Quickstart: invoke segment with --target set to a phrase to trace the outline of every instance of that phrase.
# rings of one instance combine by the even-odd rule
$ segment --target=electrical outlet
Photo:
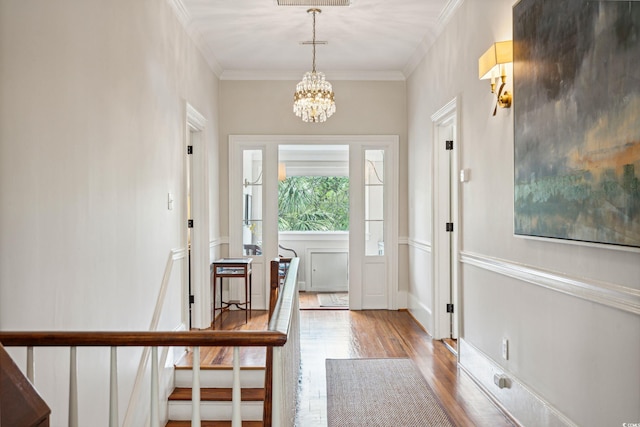
[[[502,343],[502,357],[504,360],[508,360],[509,356],[508,345],[508,340],[507,338],[503,338]]]

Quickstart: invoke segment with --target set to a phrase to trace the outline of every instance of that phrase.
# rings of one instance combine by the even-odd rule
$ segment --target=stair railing
[[[269,389],[273,402],[265,400],[265,406],[273,407],[272,416],[264,420],[264,426],[292,426],[295,415],[295,394],[292,400],[290,394],[296,392],[299,367],[299,320],[297,290],[298,259],[294,258],[291,262],[284,284],[276,293],[278,297],[272,312],[267,330],[213,331],[160,331],[138,332],[84,331],[0,331],[0,343],[6,347],[27,347],[27,377],[33,385],[35,377],[33,347],[68,347],[70,356],[68,423],[70,427],[78,427],[77,347],[110,347],[110,358],[109,427],[117,427],[119,418],[117,403],[118,399],[117,348],[122,347],[151,347],[150,427],[159,427],[158,347],[192,347],[194,351],[194,371],[192,388],[194,408],[192,426],[200,426],[198,402],[200,393],[199,374],[199,347],[234,347],[234,371],[233,408],[232,426],[241,426],[239,370],[239,347],[266,347],[273,352],[271,363],[265,368],[272,371],[270,383],[265,384],[265,390]]]

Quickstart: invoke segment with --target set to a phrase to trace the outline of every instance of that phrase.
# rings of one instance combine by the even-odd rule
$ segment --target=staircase
[[[203,427],[224,426],[231,426],[232,404],[232,392],[233,372],[231,366],[200,366],[201,401],[200,410]],[[244,426],[254,427],[263,426],[264,379],[265,373],[264,367],[241,367],[240,371],[241,395],[241,412]],[[190,366],[178,365],[175,371],[175,389],[169,397],[168,408],[169,421],[166,427],[182,427],[191,425],[191,395],[192,371]]]

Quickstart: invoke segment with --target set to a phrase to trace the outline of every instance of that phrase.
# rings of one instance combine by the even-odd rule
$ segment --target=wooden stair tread
[[[201,427],[228,427],[232,426],[231,421],[209,421],[201,420]],[[173,421],[169,420],[165,427],[191,427],[191,421]],[[242,424],[243,427],[262,427],[264,422],[260,421],[243,421]]]
[[[201,388],[201,401],[232,401],[232,388]],[[241,401],[264,401],[265,392],[263,388],[241,388]],[[175,388],[169,397],[169,401],[190,401],[192,396],[192,388]]]

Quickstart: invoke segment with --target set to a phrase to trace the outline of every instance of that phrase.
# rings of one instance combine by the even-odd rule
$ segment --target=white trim
[[[461,7],[465,0],[449,0],[445,7],[442,11],[438,18],[438,21],[441,27],[445,27],[448,23],[457,10]]]
[[[185,171],[189,156],[191,163],[191,218],[194,222],[191,234],[191,289],[195,299],[193,310],[192,326],[201,329],[208,327],[211,321],[210,315],[209,268],[210,261],[209,234],[209,212],[208,147],[205,139],[207,120],[189,103],[185,102],[185,142],[183,147]],[[184,296],[188,293],[186,285],[188,281],[186,268],[183,274]],[[185,247],[187,234],[186,221],[186,216],[182,220]],[[188,156],[185,149],[189,143],[193,148],[193,154]],[[185,302],[183,316],[188,316],[188,302]],[[183,210],[185,216],[187,212],[186,196],[183,202]],[[186,195],[186,177],[184,185]]]
[[[506,415],[519,425],[528,426],[556,426],[577,427],[577,425],[516,377],[502,368],[481,351],[462,338],[459,338],[459,352],[458,365],[464,374],[468,375]],[[493,379],[495,374],[502,375],[507,375],[508,387],[500,390],[494,383]]]
[[[186,108],[187,124],[194,130],[198,131],[202,131],[206,128],[207,121],[204,116],[197,111],[191,104],[187,103]]]
[[[192,18],[182,0],[167,0],[167,2],[171,8],[171,9],[188,36],[193,42],[212,72],[218,77],[223,73],[223,69],[215,58],[215,56],[208,45],[204,40],[202,34],[191,25]]]
[[[459,101],[458,97],[455,97],[437,111],[431,115],[431,121],[438,125],[442,125],[446,124],[448,120],[451,115],[456,112],[458,105],[458,101]]]
[[[444,29],[451,18],[459,8],[463,4],[464,0],[449,0],[438,17],[438,23],[435,29],[435,31],[427,34],[420,43],[406,64],[403,68],[403,75],[407,78],[411,75],[422,61],[437,39]]]
[[[496,258],[462,251],[460,259],[461,263],[467,264],[545,288],[634,314],[640,315],[640,290],[620,285],[581,278],[573,277],[520,264]]]
[[[213,249],[220,246],[229,244],[229,238],[227,237],[219,237],[211,240],[210,239],[209,245],[210,249]]]
[[[301,80],[306,70],[293,71],[255,70],[224,70],[219,76],[220,80],[239,81],[288,81],[297,82]],[[406,81],[405,75],[399,71],[338,71],[322,70],[329,81]]]
[[[460,317],[463,310],[460,303],[459,260],[458,249],[461,245],[461,207],[459,183],[456,173],[459,169],[462,140],[460,133],[462,127],[460,122],[461,96],[456,96],[431,116],[433,137],[432,152],[432,213],[433,265],[432,278],[433,322],[433,337],[437,339],[450,337],[457,338],[460,333]],[[450,152],[444,148],[444,141],[450,139],[454,142],[454,149]],[[446,306],[450,303],[459,307],[453,315],[446,312]],[[453,222],[454,228],[452,233],[445,231],[444,226],[447,221]],[[447,212],[445,200],[450,206]]]
[[[431,335],[429,331],[429,319],[433,319],[433,312],[430,307],[427,306],[414,295],[412,293],[408,293],[408,305],[407,309],[409,310],[416,321]]]
[[[404,245],[408,246],[409,244],[409,238],[405,236],[402,236],[398,237],[398,245]]]
[[[279,241],[349,241],[349,231],[343,231],[323,232],[321,231],[281,231],[278,233]]]
[[[430,242],[420,240],[416,239],[408,239],[408,245],[413,248],[429,253],[432,253],[432,246]]]
[[[229,141],[238,144],[242,144],[256,146],[260,141],[260,147],[263,143],[285,145],[289,144],[306,145],[316,144],[323,145],[348,145],[351,143],[389,143],[392,139],[398,143],[399,139],[398,135],[382,135],[378,134],[374,135],[283,135],[251,135],[233,134],[229,136]]]

